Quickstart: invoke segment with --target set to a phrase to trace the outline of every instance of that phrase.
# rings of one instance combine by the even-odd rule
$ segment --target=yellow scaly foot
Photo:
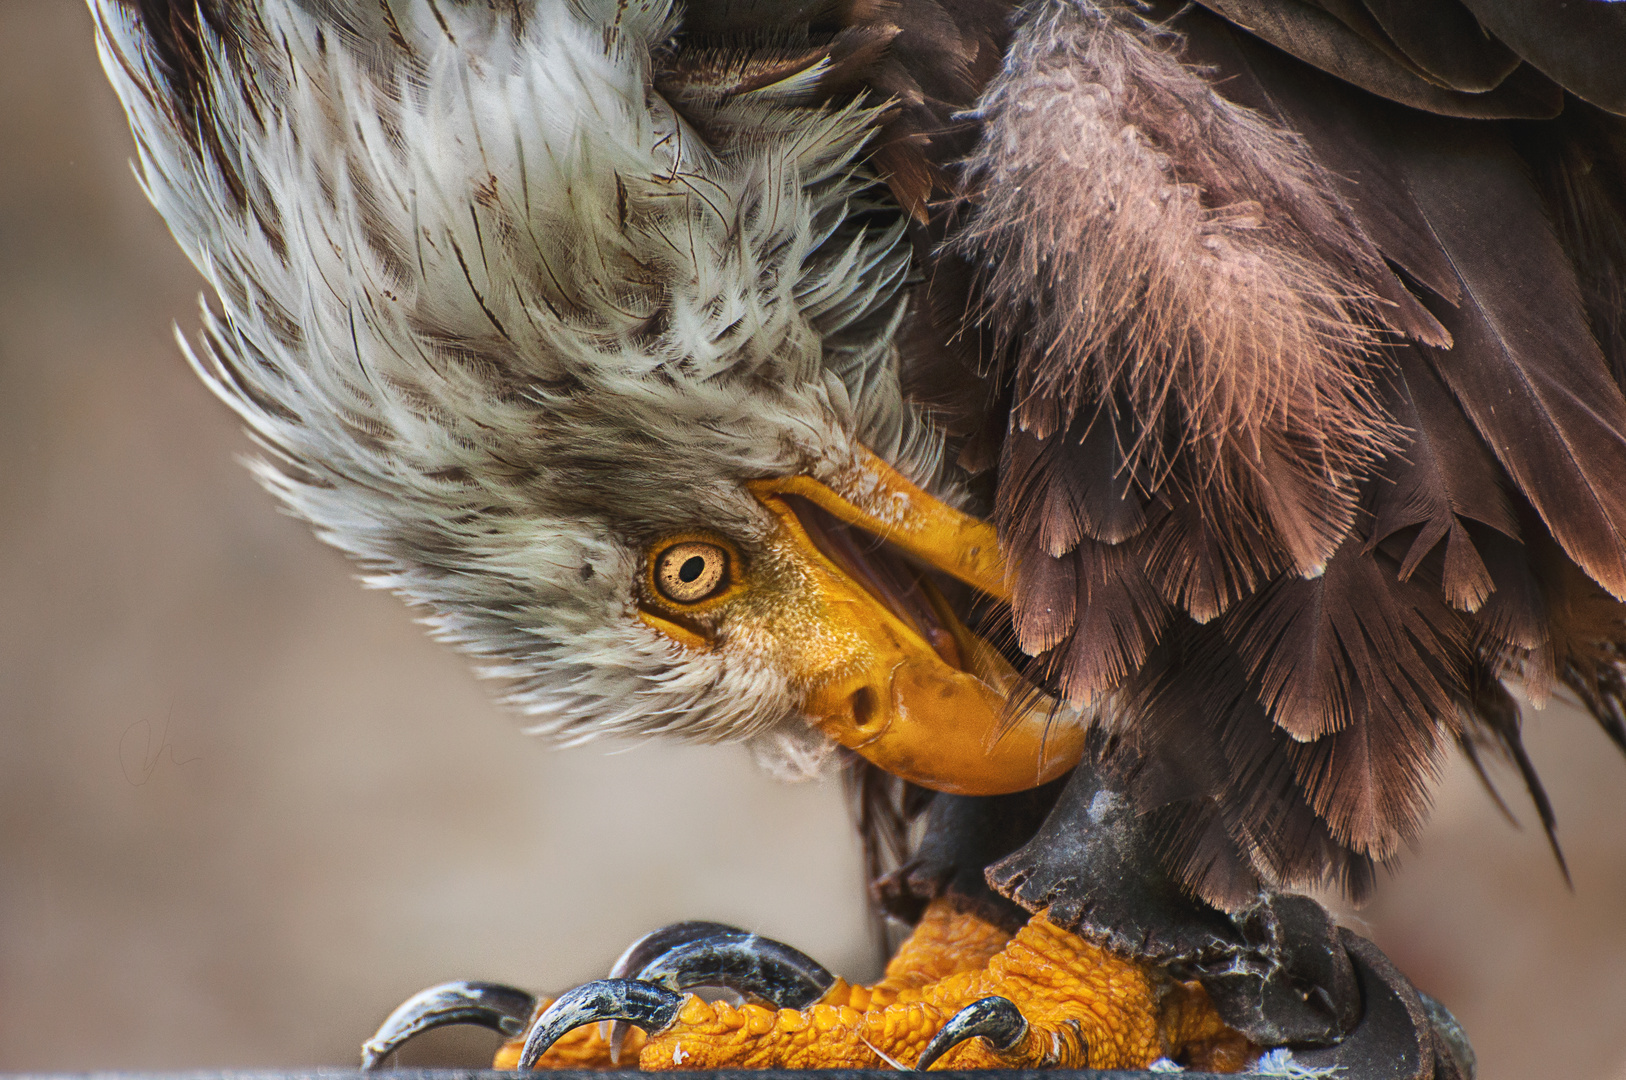
[[[1162,1057],[1208,1071],[1239,1071],[1259,1050],[1221,1023],[1202,988],[1093,945],[1051,923],[1042,911],[1013,936],[947,900],[938,900],[874,986],[854,986],[837,979],[818,1002],[799,1010],[674,998],[675,1016],[654,1034],[638,1041],[636,1031],[623,1047],[622,1062],[635,1058],[644,1070],[740,1068],[855,1068],[914,1067],[938,1031],[968,1005],[999,997],[1015,1007],[1019,1028],[1002,1049],[985,1038],[970,1038],[951,1047],[933,1062],[932,1068],[1141,1068]],[[552,1044],[536,1063],[543,1068],[609,1067],[609,1046],[595,1024],[578,1027]],[[497,1069],[519,1065],[524,1039],[507,1042],[493,1063]]]

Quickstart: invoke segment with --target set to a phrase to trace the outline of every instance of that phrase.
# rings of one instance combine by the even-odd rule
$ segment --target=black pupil
[[[684,561],[678,572],[679,579],[685,583],[691,583],[698,579],[705,570],[706,560],[701,556],[695,555]]]

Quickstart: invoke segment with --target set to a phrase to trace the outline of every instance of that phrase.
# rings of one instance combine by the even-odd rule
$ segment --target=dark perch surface
[[[355,1069],[322,1068],[305,1070],[193,1071],[169,1073],[139,1073],[105,1072],[70,1074],[15,1074],[11,1075],[68,1080],[200,1080],[211,1077],[223,1080],[338,1080],[342,1078],[395,1080],[492,1080],[534,1075],[517,1071],[434,1069],[396,1069],[365,1073]],[[897,1075],[892,1070],[719,1070],[685,1072],[680,1075],[695,1080],[807,1080],[811,1075],[823,1080],[880,1080]],[[1222,1074],[1198,1073],[1157,1073],[1142,1071],[1015,1070],[996,1074],[1004,1080],[1127,1080],[1131,1078],[1179,1076],[1197,1080],[1210,1080]],[[652,1075],[637,1071],[556,1070],[545,1074],[553,1080],[615,1080]],[[989,1072],[943,1071],[931,1074],[948,1080],[988,1079]],[[1339,1080],[1360,1080],[1354,1077],[1343,1077]]]

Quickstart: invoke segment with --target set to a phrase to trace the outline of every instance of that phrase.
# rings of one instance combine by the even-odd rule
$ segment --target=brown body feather
[[[1335,881],[1357,896],[1418,831],[1447,745],[1505,758],[1519,770],[1551,835],[1554,816],[1521,744],[1518,709],[1503,682],[1539,702],[1561,681],[1626,745],[1622,706],[1626,413],[1621,384],[1626,291],[1626,124],[1587,102],[1614,106],[1613,72],[1553,59],[1576,34],[1597,33],[1626,49],[1626,25],[1607,12],[1592,29],[1555,25],[1500,39],[1460,4],[1223,3],[1177,13],[1084,4],[1043,6],[1020,27],[1005,69],[979,102],[984,141],[964,165],[945,162],[963,201],[938,214],[931,313],[939,330],[910,360],[928,370],[967,364],[982,383],[943,378],[986,405],[981,419],[954,409],[951,429],[966,434],[962,463],[988,470],[992,508],[1015,563],[1014,639],[1048,687],[1081,705],[1113,695],[1119,761],[1143,809],[1160,823],[1167,862],[1189,888],[1225,906],[1242,902],[1262,885]]]

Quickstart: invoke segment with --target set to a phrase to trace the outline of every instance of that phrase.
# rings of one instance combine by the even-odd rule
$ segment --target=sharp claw
[[[631,979],[616,978],[596,981],[579,986],[563,994],[538,1016],[528,1032],[519,1063],[520,1069],[532,1069],[550,1046],[570,1030],[601,1020],[623,1020],[652,1034],[662,1031],[674,1021],[685,997],[663,986]]]
[[[410,997],[391,1013],[378,1030],[362,1047],[361,1068],[367,1071],[375,1070],[392,1053],[417,1035],[436,1028],[458,1024],[475,1024],[512,1037],[522,1032],[535,1006],[534,996],[522,990],[500,984],[457,981],[430,987]]]
[[[704,921],[691,920],[669,924],[648,933],[628,946],[608,972],[609,978],[627,978],[640,977],[638,973],[644,966],[674,948],[696,940],[720,933],[746,933],[730,925]],[[611,1065],[618,1064],[629,1025],[623,1021],[607,1022],[600,1024],[601,1033],[608,1045]]]
[[[819,1000],[834,982],[834,976],[809,956],[781,942],[720,924],[693,922],[675,924],[652,933],[629,948],[612,972],[680,991],[701,987],[719,987],[765,1001],[777,1008],[801,1009]],[[617,1063],[628,1026],[619,1022],[612,1025],[608,1035],[612,1063]],[[630,963],[642,961],[641,966],[632,971]]]
[[[743,934],[747,932],[725,924],[702,921],[686,921],[670,924],[650,932],[632,943],[607,973],[609,978],[633,978],[647,964],[676,947],[718,934],[736,933]]]
[[[720,987],[765,1000],[778,1008],[800,1009],[820,999],[834,981],[834,975],[810,957],[785,943],[741,931],[734,930],[678,945],[649,961],[635,977],[681,990],[697,987]]]
[[[1007,1051],[1015,1047],[1028,1031],[1027,1022],[1015,1004],[1003,996],[989,996],[960,1009],[937,1033],[922,1052],[915,1067],[917,1071],[924,1071],[955,1046],[972,1037],[984,1037],[996,1050]]]

